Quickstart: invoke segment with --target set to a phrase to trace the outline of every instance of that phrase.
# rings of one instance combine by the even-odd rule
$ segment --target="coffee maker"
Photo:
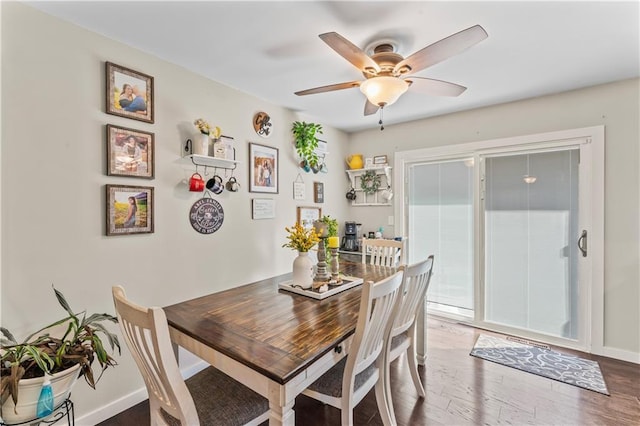
[[[356,222],[351,221],[347,221],[345,224],[345,234],[342,240],[341,248],[345,251],[358,251],[359,248],[358,231]]]

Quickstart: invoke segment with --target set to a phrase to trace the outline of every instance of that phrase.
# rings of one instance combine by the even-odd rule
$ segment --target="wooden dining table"
[[[290,273],[174,304],[164,308],[167,318],[173,343],[191,352],[268,399],[270,408],[269,425],[295,425],[294,405],[296,396],[346,355],[357,323],[362,285],[344,291],[320,300],[279,289],[278,284],[291,278]],[[397,270],[393,268],[341,261],[340,270],[345,275],[363,278],[364,281],[378,281],[391,275]]]

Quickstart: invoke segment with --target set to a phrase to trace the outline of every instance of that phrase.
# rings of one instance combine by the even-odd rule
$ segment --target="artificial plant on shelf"
[[[217,139],[221,136],[221,131],[220,127],[216,126],[211,126],[208,122],[201,118],[199,118],[194,121],[194,124],[199,131],[203,134],[208,135],[212,139]]]
[[[10,396],[16,406],[20,397],[18,391],[20,380],[51,375],[80,365],[80,374],[84,376],[86,382],[94,389],[102,374],[109,367],[117,365],[114,359],[107,353],[102,338],[106,338],[113,352],[116,348],[120,354],[120,346],[117,335],[108,331],[102,323],[106,321],[117,323],[117,317],[105,313],[86,315],[86,312],[74,313],[63,294],[54,287],[53,289],[58,302],[67,313],[66,316],[32,333],[20,343],[7,328],[1,327],[0,349],[1,359],[1,398],[2,406]],[[101,368],[100,375],[96,378],[91,365],[96,358]],[[65,329],[61,337],[56,337],[50,334],[54,328]]]
[[[295,121],[292,126],[292,130],[295,140],[295,147],[297,153],[303,161],[302,160],[301,168],[307,165],[314,170],[318,169],[318,157],[316,151],[318,144],[317,134],[323,134],[322,127],[320,124]]]

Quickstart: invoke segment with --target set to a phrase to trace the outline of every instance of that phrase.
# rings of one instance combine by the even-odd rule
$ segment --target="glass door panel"
[[[408,172],[408,248],[408,262],[413,263],[426,258],[431,254],[435,255],[434,271],[427,296],[429,302],[445,305],[466,310],[472,310],[474,285],[473,222],[474,215],[473,198],[473,160],[471,159],[410,165]]]
[[[485,321],[565,338],[578,339],[578,250],[574,240],[578,232],[578,184],[579,148],[559,151],[485,157],[485,195],[484,202],[485,244]]]

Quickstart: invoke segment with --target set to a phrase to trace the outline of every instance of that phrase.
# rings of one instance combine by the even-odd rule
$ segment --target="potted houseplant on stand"
[[[298,255],[293,263],[293,285],[302,287],[304,289],[311,288],[313,283],[313,262],[308,256],[308,252],[315,244],[319,242],[319,237],[314,227],[306,229],[298,222],[292,228],[287,227],[285,228],[289,235],[287,236],[288,242],[281,247],[290,248],[297,251]]]
[[[117,348],[120,353],[120,346],[116,335],[106,330],[103,321],[117,322],[117,318],[108,314],[94,314],[87,316],[85,312],[75,313],[70,307],[63,294],[54,288],[56,299],[67,313],[65,317],[32,333],[20,343],[16,339],[11,332],[4,327],[0,327],[2,335],[0,339],[1,368],[1,416],[4,423],[17,423],[47,417],[68,398],[71,388],[81,374],[93,389],[107,367],[116,365],[115,360],[108,354],[102,341],[103,337],[107,339],[112,351]],[[101,371],[98,377],[94,376],[92,364],[96,358],[101,367]],[[61,337],[56,337],[50,334],[54,329],[61,329],[65,330]],[[49,381],[52,392],[45,392]]]
[[[292,126],[292,130],[295,141],[295,148],[298,155],[302,160],[299,166],[306,171],[313,170],[315,174],[320,170],[318,156],[316,152],[318,145],[318,141],[317,134],[322,134],[322,127],[320,124],[295,121]]]

